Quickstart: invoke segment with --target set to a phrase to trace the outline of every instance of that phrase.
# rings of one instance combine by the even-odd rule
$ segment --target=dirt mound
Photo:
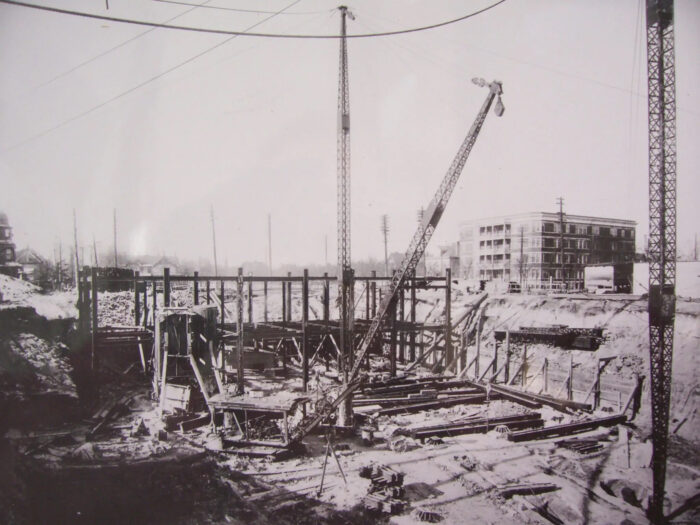
[[[21,333],[0,340],[0,392],[15,399],[21,400],[37,394],[56,394],[77,397],[75,385],[70,375],[72,371],[68,357],[68,348],[62,343],[50,342],[31,334]]]

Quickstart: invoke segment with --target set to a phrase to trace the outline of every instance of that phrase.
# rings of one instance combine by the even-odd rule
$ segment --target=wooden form
[[[241,268],[236,276],[203,276],[196,272],[191,276],[171,275],[169,269],[165,268],[162,275],[152,276],[136,274],[128,278],[103,276],[99,268],[85,269],[81,273],[78,293],[80,320],[83,333],[91,337],[91,357],[94,368],[99,350],[99,339],[91,334],[98,332],[98,292],[91,293],[94,281],[97,290],[102,283],[129,282],[134,289],[134,324],[156,332],[155,322],[159,309],[169,307],[172,301],[171,287],[189,284],[194,305],[200,304],[200,285],[204,282],[206,304],[217,304],[219,311],[219,329],[218,340],[223,344],[278,352],[285,369],[290,359],[294,360],[294,350],[298,348],[297,365],[301,368],[305,389],[308,383],[309,364],[323,353],[335,353],[339,336],[339,325],[337,319],[331,319],[330,283],[336,279],[325,274],[319,277],[309,276],[307,269],[302,276],[243,276]],[[388,345],[392,362],[415,356],[418,349],[423,354],[427,334],[434,339],[451,333],[452,327],[444,324],[415,323],[416,289],[445,288],[446,297],[451,298],[451,282],[448,271],[445,277],[412,277],[407,280],[401,303],[397,308],[396,316],[402,315],[390,326],[386,326],[377,340],[375,352],[379,352],[382,345]],[[355,282],[363,283],[366,294],[364,318],[355,320],[355,333],[358,339],[363,336],[376,312],[381,284],[390,278],[378,277],[375,272],[369,277],[356,277]],[[322,319],[313,322],[309,315],[309,301],[312,286],[320,282],[323,307]],[[281,318],[272,321],[273,313],[269,311],[268,299],[271,287],[276,284],[282,293]],[[247,324],[242,317],[231,313],[226,300],[230,293],[225,285],[236,281],[236,310],[243,312],[245,306],[240,303],[247,298]],[[263,288],[263,322],[254,322],[253,297],[260,284]],[[292,296],[297,285],[301,290],[301,320],[294,320]],[[446,352],[451,349],[448,343],[432,350]],[[238,370],[241,381],[239,388],[243,389],[243,372]],[[148,308],[149,287],[152,302]],[[219,282],[219,295],[214,291]],[[403,304],[407,299],[410,303],[407,307]],[[451,315],[447,312],[448,324]]]
[[[215,394],[209,398],[208,404],[212,413],[212,422],[213,430],[218,431],[216,413],[231,414],[230,420],[236,425],[241,437],[232,443],[243,445],[259,445],[277,447],[287,447],[290,443],[290,435],[289,418],[294,416],[297,410],[310,400],[304,396],[287,403],[271,403],[264,399],[257,400],[236,398],[220,394]],[[261,416],[269,418],[282,420],[282,432],[279,439],[262,440],[250,439],[249,421]],[[225,423],[229,418],[223,417]]]

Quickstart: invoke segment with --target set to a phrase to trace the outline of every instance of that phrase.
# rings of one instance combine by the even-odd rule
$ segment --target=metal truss
[[[663,522],[663,508],[668,441],[668,432],[672,371],[672,363],[675,305],[676,255],[676,129],[673,0],[647,0],[648,115],[649,125],[649,331],[650,352],[653,454],[653,497],[649,513],[654,522]]]

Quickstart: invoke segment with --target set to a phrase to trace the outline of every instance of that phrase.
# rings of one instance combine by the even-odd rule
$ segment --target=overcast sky
[[[77,210],[80,245],[90,245],[94,234],[100,251],[112,248],[112,209],[117,207],[120,251],[173,255],[191,259],[211,256],[210,205],[215,207],[219,262],[266,261],[268,212],[272,214],[273,264],[324,262],[324,237],[328,236],[329,260],[335,260],[336,218],[336,117],[339,41],[238,37],[143,86],[136,87],[230,37],[157,28],[137,38],[147,27],[100,21],[0,4],[0,209],[8,213],[19,249],[28,245],[51,257],[59,238],[72,245],[72,208]],[[416,211],[430,200],[487,94],[469,81],[475,76],[503,81],[505,113],[501,119],[490,114],[430,247],[455,241],[462,221],[484,216],[527,211],[556,211],[555,198],[562,196],[568,213],[637,220],[640,242],[648,230],[646,47],[642,0],[511,0],[481,15],[446,27],[407,35],[349,40],[353,259],[384,256],[379,216],[390,215],[390,251],[404,251],[416,226]],[[688,249],[700,222],[700,154],[697,145],[700,134],[700,1],[676,0],[676,54],[678,125],[678,234],[681,249]],[[396,30],[448,20],[489,5],[494,0],[354,1],[347,3],[357,19],[348,23],[350,33]],[[340,23],[335,1],[301,0],[287,11],[254,28],[260,32],[337,34]],[[162,23],[192,8],[150,0],[109,0],[110,10],[97,0],[31,0],[41,4]],[[172,21],[180,25],[243,30],[271,15],[197,8]],[[207,5],[276,11],[294,1],[212,0]]]

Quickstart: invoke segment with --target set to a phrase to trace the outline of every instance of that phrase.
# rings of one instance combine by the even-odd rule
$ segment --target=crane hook
[[[501,96],[499,95],[497,99],[497,102],[494,109],[495,114],[499,117],[503,115],[505,108],[502,102]]]

